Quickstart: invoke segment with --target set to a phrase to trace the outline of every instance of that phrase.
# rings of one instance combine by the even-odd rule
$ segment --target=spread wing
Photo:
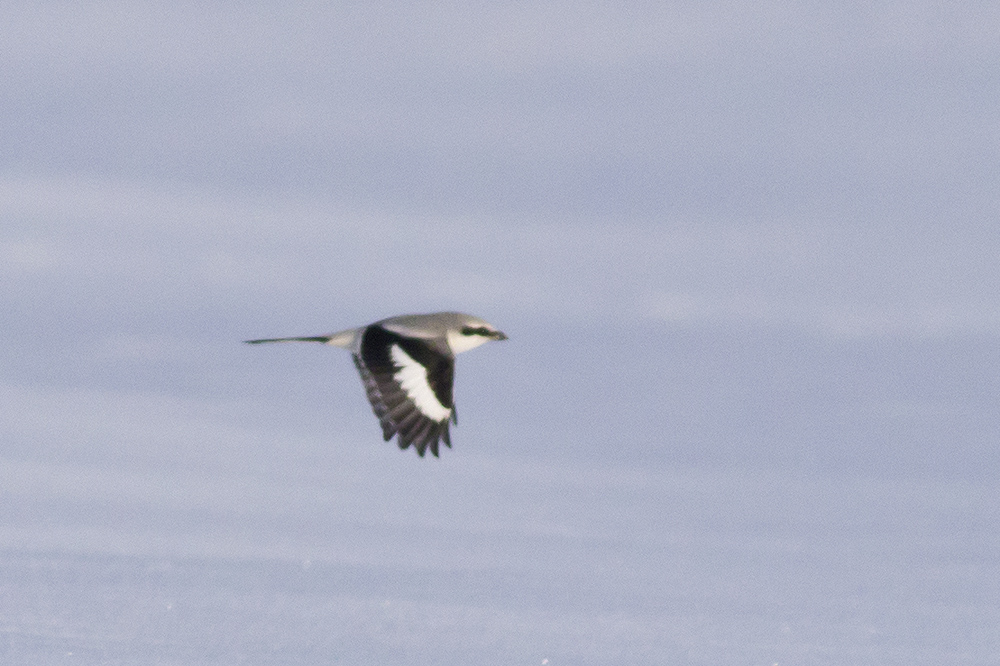
[[[455,416],[452,394],[454,371],[454,357],[440,348],[423,340],[408,338],[386,330],[376,324],[366,329],[361,342],[360,353],[353,356],[373,410],[381,425],[384,439],[388,441],[395,435],[401,450],[413,445],[422,458],[428,448],[436,458],[440,441],[450,448],[449,419],[454,422]]]

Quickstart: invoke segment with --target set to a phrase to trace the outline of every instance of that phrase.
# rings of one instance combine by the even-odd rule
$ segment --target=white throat
[[[479,335],[464,335],[458,331],[450,330],[446,333],[447,342],[453,354],[458,354],[475,348],[489,341],[489,338]]]

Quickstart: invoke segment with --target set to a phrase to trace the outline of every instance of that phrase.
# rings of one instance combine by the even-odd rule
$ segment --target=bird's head
[[[492,340],[505,340],[509,337],[498,329],[484,320],[464,314],[455,327],[450,329],[447,334],[448,343],[453,353],[457,354],[474,348]]]

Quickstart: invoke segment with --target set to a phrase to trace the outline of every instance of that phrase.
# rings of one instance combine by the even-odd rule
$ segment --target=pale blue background
[[[64,3],[8,2],[0,11],[0,560],[0,657],[5,664],[994,664],[1000,662],[1000,430],[996,422],[1000,365],[1000,40],[1000,10],[990,3],[493,3],[486,8],[447,3]],[[425,461],[383,442],[348,355],[318,346],[244,347],[243,338],[325,333],[397,314],[448,309],[472,311],[511,335],[458,359],[454,448]]]

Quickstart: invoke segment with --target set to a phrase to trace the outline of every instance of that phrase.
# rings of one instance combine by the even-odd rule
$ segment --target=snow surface
[[[327,664],[331,663],[666,664],[992,664],[1000,651],[1000,562],[996,556],[1000,489],[989,482],[837,479],[778,473],[583,466],[481,457],[459,450],[429,465],[373,438],[370,443],[272,442],[283,451],[256,468],[222,470],[242,454],[238,446],[199,465],[183,460],[118,465],[113,458],[92,464],[3,461],[0,484],[4,513],[0,533],[0,652],[8,664]],[[198,447],[218,445],[209,434]]]

